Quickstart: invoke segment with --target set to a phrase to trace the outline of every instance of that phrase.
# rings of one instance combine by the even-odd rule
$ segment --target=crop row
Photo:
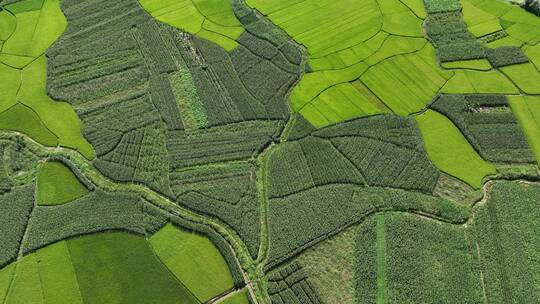
[[[219,162],[247,159],[259,152],[272,141],[284,124],[280,121],[251,121],[204,129],[194,133],[190,133],[183,131],[172,131],[167,133],[167,146],[171,159],[171,169],[177,169],[197,165]]]
[[[114,230],[119,229],[141,234],[145,231],[141,221],[142,217],[141,200],[134,195],[118,193],[109,193],[99,189],[77,200],[66,204],[55,206],[39,206],[35,208],[30,219],[26,242],[23,246],[25,252],[30,252],[45,246],[54,242],[75,236],[109,230]]]
[[[432,108],[445,115],[457,126],[471,144],[480,154],[484,158],[489,161],[496,162],[535,162],[534,157],[531,152],[524,134],[511,110],[506,97],[502,95],[442,95],[432,104]]]
[[[416,192],[387,188],[346,185],[327,185],[314,188],[283,198],[270,199],[268,216],[269,220],[269,262],[265,267],[270,269],[282,263],[300,252],[356,223],[362,221],[366,216],[381,210],[392,210],[427,213],[450,222],[461,223],[468,217],[468,207],[464,205],[458,205],[441,198]]]
[[[298,303],[307,304],[317,304],[322,303],[314,289],[306,274],[297,263],[293,262],[272,271],[268,276],[268,291],[273,304],[294,304]]]
[[[430,193],[434,188],[439,176],[439,172],[431,163],[424,150],[421,137],[413,120],[396,116],[384,115],[355,120],[311,132],[311,136],[305,137],[295,141],[288,142],[274,152],[270,158],[269,167],[269,197],[281,197],[316,186],[339,183],[347,183],[360,185],[364,184],[408,189]],[[293,128],[292,133],[298,132]]]
[[[4,266],[15,260],[18,254],[28,221],[31,212],[34,205],[34,185],[28,185],[21,187],[15,187],[8,193],[0,194],[0,220],[2,233],[0,235],[0,270]]]
[[[464,22],[460,11],[453,11],[451,12],[437,13],[428,15],[425,25],[427,34],[436,49],[438,58],[442,62],[485,58],[486,54],[484,47],[468,30],[467,26]]]
[[[260,214],[257,193],[254,168],[245,162],[236,164],[202,167],[175,172],[171,174],[172,189],[179,203],[191,209],[218,219],[226,223],[237,232],[246,245],[252,257],[256,259],[258,251],[260,238]]]

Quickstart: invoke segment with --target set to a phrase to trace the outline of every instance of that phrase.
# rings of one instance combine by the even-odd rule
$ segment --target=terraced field
[[[533,6],[487,0],[0,0],[0,304],[111,303],[305,304],[334,303],[540,303],[539,223],[540,181],[540,21]]]

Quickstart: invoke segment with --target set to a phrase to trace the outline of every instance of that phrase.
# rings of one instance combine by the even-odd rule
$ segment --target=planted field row
[[[255,180],[255,170],[249,163],[234,163],[225,165],[218,165],[189,169],[182,171],[172,172],[171,177],[172,189],[179,203],[198,212],[221,220],[235,230],[244,242],[253,258],[257,257],[260,239],[260,209]]]
[[[393,210],[426,213],[449,222],[460,223],[464,222],[468,216],[469,209],[466,205],[454,203],[442,198],[410,191],[386,188],[345,185],[326,185],[303,191],[285,198],[271,199],[269,203],[269,260],[266,267],[271,268],[282,263],[306,249],[336,234],[346,228],[365,219],[369,215],[382,210]]]
[[[288,303],[317,304],[322,303],[307,276],[297,263],[293,262],[272,271],[268,276],[268,290],[272,304],[290,304]]]
[[[14,187],[9,193],[0,194],[0,217],[2,225],[2,232],[0,235],[0,269],[9,263],[13,261],[17,258],[25,231],[28,224],[29,217],[34,205],[34,191],[35,189],[33,185],[29,185],[22,187]]]
[[[408,118],[386,115],[357,119],[311,132],[310,136],[284,144],[271,154],[269,165],[269,197],[282,197],[318,186],[333,184],[350,184],[402,188],[430,193],[434,188],[439,175],[438,171],[431,163],[424,150],[421,136],[414,121]],[[292,134],[296,132],[293,126]]]

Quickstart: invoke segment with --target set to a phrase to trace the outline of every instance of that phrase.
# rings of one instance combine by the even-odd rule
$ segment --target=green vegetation
[[[142,6],[154,17],[158,20],[213,42],[230,51],[239,45],[235,40],[239,38],[244,31],[244,29],[234,14],[231,1],[217,0],[219,1],[191,0],[173,1],[139,0]]]
[[[37,203],[41,205],[58,205],[66,203],[84,196],[89,193],[88,189],[81,183],[71,169],[61,162],[55,161],[51,162],[47,162],[41,165],[37,178]]]
[[[428,155],[432,161],[440,170],[460,179],[466,182],[474,188],[480,188],[483,179],[488,175],[497,173],[494,166],[484,161],[472,147],[459,130],[448,118],[434,111],[429,110],[424,113],[416,117],[421,132],[423,137]]]
[[[442,95],[430,106],[435,110],[447,116],[456,126],[479,154],[485,159],[492,162],[501,163],[534,163],[534,157],[530,151],[529,146],[523,132],[512,112],[505,96],[497,95]]]
[[[98,235],[76,238],[68,241],[68,247],[77,278],[84,303],[190,303],[199,303],[184,286],[180,285],[166,268],[154,255],[144,238],[130,234],[120,233],[103,233]]]
[[[427,303],[436,303],[443,302],[458,303],[477,302],[481,297],[480,284],[475,266],[476,262],[472,245],[466,238],[461,227],[443,223],[439,223],[414,215],[399,213],[388,213],[385,217],[386,249],[383,257],[386,265],[386,290],[388,303],[414,303],[418,302]],[[359,258],[363,257],[359,251]]]
[[[455,94],[472,94],[476,93],[487,94],[518,94],[519,90],[514,86],[512,82],[499,72],[494,70],[488,71],[460,70],[456,70],[454,75],[446,84],[442,89],[442,93]]]
[[[516,85],[519,88],[526,94],[540,94],[540,73],[535,66],[531,63],[525,63],[527,64],[514,65],[502,67],[501,71],[509,77]]]
[[[66,241],[62,241],[53,244],[42,249],[35,253],[38,264],[34,266],[39,270],[40,281],[42,288],[44,303],[65,303],[82,304],[83,302],[71,258]]]
[[[502,182],[494,185],[490,200],[478,210],[473,223],[470,228],[470,233],[476,241],[476,251],[481,273],[484,279],[487,300],[491,303],[532,303],[540,300],[540,296],[535,290],[540,267],[538,263],[539,243],[538,234],[534,232],[539,228],[538,221],[538,198],[540,194],[540,187],[536,184],[532,184],[516,182]]]
[[[46,61],[44,53],[65,30],[67,22],[60,8],[59,0],[26,0],[5,6],[5,10],[15,19],[9,23],[15,22],[13,34],[6,35],[6,40],[0,51],[0,57],[3,64],[0,64],[0,76],[2,80],[9,88],[0,103],[1,129],[13,130],[25,133],[40,143],[51,146],[59,145],[77,150],[86,157],[90,159],[94,157],[94,151],[81,134],[80,121],[73,109],[66,103],[54,101],[46,94]]]
[[[151,245],[159,258],[172,272],[182,284],[186,286],[201,302],[205,302],[214,297],[232,288],[234,284],[228,267],[220,252],[210,240],[194,232],[183,230],[168,224],[154,235],[150,240]]]
[[[30,108],[22,104],[18,103],[17,104],[8,109],[0,114],[0,129],[9,130],[25,133],[38,142],[48,146],[56,146],[58,143],[58,139],[44,124],[36,113]]]
[[[28,221],[29,216],[32,210],[34,203],[34,188],[31,184],[25,187],[13,188],[10,193],[0,194],[0,218],[2,225],[2,232],[0,235],[0,268],[15,260],[18,254]]]
[[[221,304],[248,304],[250,303],[248,293],[245,289],[243,291],[235,293],[234,295],[230,296],[229,296],[222,301],[218,302]]]
[[[301,267],[297,263],[293,262],[272,271],[268,276],[268,290],[272,303],[295,303],[316,304],[321,302],[309,279]]]
[[[525,133],[530,147],[533,152],[538,164],[540,164],[540,98],[529,96],[509,96],[509,102],[513,112]]]

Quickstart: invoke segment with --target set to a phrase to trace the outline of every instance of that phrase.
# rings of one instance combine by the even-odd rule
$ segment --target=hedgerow
[[[468,217],[469,207],[462,204],[457,204],[445,199],[415,192],[388,188],[356,186],[352,185],[327,185],[317,187],[282,198],[275,198],[270,200],[268,213],[269,231],[269,257],[268,262],[265,266],[268,270],[280,264],[307,248],[323,240],[364,219],[369,215],[382,210],[392,210],[424,213],[454,223],[463,223]]]
[[[463,20],[461,12],[457,11],[438,13],[429,14],[425,22],[426,33],[436,49],[438,58],[442,62],[476,59],[485,58],[485,50],[483,46],[468,30],[467,26]]]
[[[529,62],[528,58],[522,50],[521,48],[517,47],[508,46],[504,46],[493,49],[487,48],[487,58],[490,62],[492,66],[496,68],[511,65]]]
[[[322,303],[317,294],[312,284],[306,274],[295,261],[293,262],[274,270],[268,274],[268,291],[272,304],[294,304],[298,303],[307,304],[318,304]]]
[[[260,210],[257,193],[254,168],[249,163],[240,163],[236,164],[202,167],[175,172],[171,176],[173,190],[177,198],[178,203],[191,209],[218,219],[232,227],[238,234],[248,248],[250,254],[255,259],[258,253],[260,238]]]
[[[535,160],[533,155],[529,148],[526,138],[511,110],[506,97],[502,95],[442,95],[432,104],[432,108],[445,115],[457,126],[471,144],[480,154],[484,159],[494,162],[524,162],[533,163]]]
[[[21,244],[34,203],[34,185],[27,185],[22,187],[15,187],[8,193],[0,194],[0,229],[3,233],[0,233],[0,269],[16,259],[20,248]]]
[[[142,221],[142,201],[137,196],[123,193],[110,193],[97,189],[85,197],[66,204],[55,206],[39,206],[34,209],[29,223],[26,242],[23,246],[25,252],[33,251],[56,241],[75,236],[109,230],[124,230],[144,235],[145,230]]]

